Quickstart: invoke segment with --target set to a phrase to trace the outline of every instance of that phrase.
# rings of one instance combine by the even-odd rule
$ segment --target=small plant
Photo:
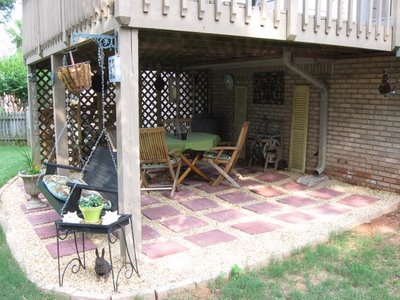
[[[237,279],[242,272],[242,269],[236,264],[235,264],[231,267],[230,274],[231,278],[233,279]]]
[[[79,201],[79,206],[82,207],[98,207],[103,205],[103,200],[99,196],[93,195],[91,195],[87,197],[82,197]]]
[[[40,174],[41,172],[41,168],[39,164],[35,163],[34,159],[33,150],[30,148],[17,148],[23,158],[23,168],[20,172],[26,175],[31,175]]]

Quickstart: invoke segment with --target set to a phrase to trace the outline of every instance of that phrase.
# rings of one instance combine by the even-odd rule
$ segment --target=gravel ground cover
[[[142,223],[158,232],[154,239],[144,240],[144,248],[148,245],[172,241],[187,249],[181,252],[153,259],[145,255],[140,255],[140,278],[135,275],[129,280],[121,279],[118,293],[114,293],[111,280],[97,281],[94,270],[95,252],[91,251],[86,254],[87,269],[74,274],[66,271],[63,288],[58,286],[57,259],[53,259],[45,247],[50,243],[55,242],[55,238],[40,240],[20,207],[27,201],[18,181],[5,186],[1,191],[0,208],[0,220],[13,255],[26,272],[29,279],[42,288],[56,291],[61,294],[98,299],[116,299],[134,295],[144,295],[152,298],[155,290],[160,297],[171,289],[189,287],[216,277],[222,273],[228,273],[234,264],[242,268],[255,267],[265,264],[272,258],[282,258],[287,256],[293,251],[307,245],[326,241],[332,233],[349,229],[396,209],[400,201],[399,194],[350,185],[333,180],[326,180],[311,188],[287,190],[283,187],[292,186],[299,174],[283,171],[278,182],[262,181],[263,174],[259,172],[246,175],[244,179],[251,180],[249,184],[239,190],[233,188],[221,189],[215,192],[200,188],[205,183],[192,181],[192,185],[184,186],[187,197],[178,200],[170,199],[159,192],[152,192],[147,195],[159,201],[143,206],[143,210],[168,205],[178,211],[182,217],[187,215],[198,218],[200,226],[179,232],[172,230],[166,226],[175,216],[152,220],[143,215]],[[194,244],[189,236],[218,230],[234,238],[228,241],[204,247]],[[255,221],[267,222],[265,229],[272,224],[273,231],[250,234],[239,229]],[[181,202],[195,200],[199,198],[206,198],[219,205],[200,210],[193,210]],[[234,210],[246,215],[238,219],[229,219],[222,222],[210,217],[222,210]],[[256,212],[243,207],[265,203],[283,206],[278,210],[272,210],[268,214]],[[368,196],[377,201],[359,207],[348,205],[348,198],[354,195]],[[318,208],[333,205],[342,212],[318,218]],[[307,221],[299,222],[295,218],[282,220],[281,215],[293,216],[299,213],[314,216]],[[106,247],[105,237],[101,235],[87,235],[99,248]],[[268,198],[250,191],[273,187],[276,195]],[[240,192],[249,195],[244,203],[231,197],[233,192]],[[61,259],[62,266],[66,264],[72,257],[65,257]],[[326,193],[327,189],[337,192],[330,198]],[[118,242],[113,250],[113,254],[119,253]],[[118,265],[119,259],[114,254],[113,263]]]

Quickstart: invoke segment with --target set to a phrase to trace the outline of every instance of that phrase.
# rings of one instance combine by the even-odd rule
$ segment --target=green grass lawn
[[[256,271],[239,271],[236,265],[232,269],[230,278],[226,280],[224,275],[209,283],[206,291],[200,289],[190,290],[183,293],[171,295],[171,299],[203,299],[207,294],[206,299],[292,299],[297,300],[324,299],[400,299],[400,267],[399,263],[400,253],[399,245],[400,239],[399,233],[392,235],[366,237],[351,232],[347,232],[331,238],[329,242],[317,246],[303,249],[283,261],[272,261],[268,266]]]
[[[0,227],[0,299],[30,299],[54,299],[54,297],[39,291],[34,284],[30,282],[13,257],[7,245],[3,230]],[[0,144],[0,186],[2,186],[9,180],[16,175],[23,165],[23,159],[20,153],[15,146],[4,144]],[[25,146],[16,146],[20,148]]]

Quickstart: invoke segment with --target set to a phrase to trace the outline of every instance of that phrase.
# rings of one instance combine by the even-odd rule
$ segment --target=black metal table
[[[72,273],[77,273],[81,268],[86,269],[85,254],[85,233],[107,234],[108,248],[114,291],[118,291],[118,283],[121,272],[125,269],[124,275],[128,279],[132,277],[134,271],[140,278],[138,267],[132,222],[132,218],[130,214],[123,214],[118,220],[108,225],[79,223],[67,223],[60,220],[55,222],[57,234],[57,251],[58,265],[59,285],[62,287],[65,273],[70,265]],[[119,238],[111,234],[118,230],[121,230],[123,236],[119,236],[123,239],[127,253],[127,259],[119,269],[115,279],[114,266],[112,260],[111,244],[115,244],[118,239]],[[67,238],[70,233],[73,234],[75,243],[76,257],[70,260],[65,267],[61,274],[61,269],[59,251],[59,241]],[[133,247],[133,261],[129,250],[126,238],[126,225],[130,225]],[[77,233],[82,233],[82,254],[79,253],[77,241]]]

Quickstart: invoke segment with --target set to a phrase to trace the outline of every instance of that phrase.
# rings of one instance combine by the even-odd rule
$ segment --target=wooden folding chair
[[[217,170],[220,174],[217,178],[211,185],[216,186],[222,182],[224,178],[228,180],[234,187],[240,188],[239,184],[228,174],[233,173],[236,177],[241,175],[235,170],[235,166],[239,157],[246,139],[247,134],[249,126],[249,122],[247,121],[243,123],[239,137],[235,146],[218,146],[213,148],[207,152],[203,154],[203,160],[208,163]]]
[[[162,126],[157,128],[140,128],[140,157],[141,179],[141,190],[171,190],[171,197],[174,197],[175,190],[179,190],[179,185],[177,182],[181,166],[181,161],[174,151],[168,151],[165,135],[165,130]],[[146,178],[148,171],[157,171],[167,169],[173,181],[172,185],[152,185],[150,186]],[[175,168],[177,172],[173,172]]]

